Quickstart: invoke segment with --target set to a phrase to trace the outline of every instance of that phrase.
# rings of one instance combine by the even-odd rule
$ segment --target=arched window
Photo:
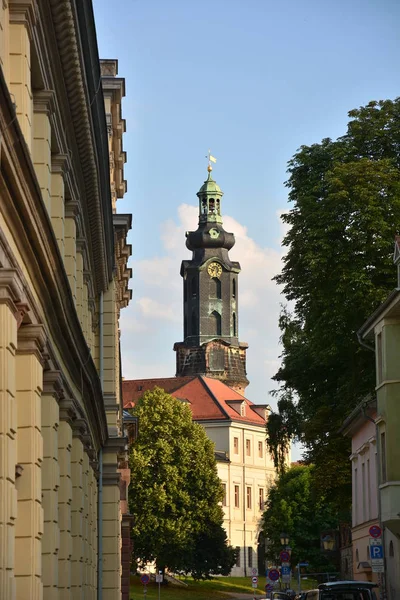
[[[221,316],[217,311],[213,311],[210,316],[211,321],[211,325],[210,332],[211,330],[211,335],[216,335],[220,336],[221,334]]]
[[[215,201],[212,197],[209,201],[209,213],[213,214],[215,211]]]
[[[236,315],[234,312],[232,316],[233,326],[233,336],[236,337],[237,333],[237,326],[236,319]]]
[[[216,279],[215,277],[210,279],[210,298],[214,298],[221,299],[221,282],[217,277]]]
[[[218,198],[216,201],[216,212],[219,216],[220,212],[220,201]]]
[[[193,277],[191,280],[191,286],[192,296],[196,296],[197,294],[197,281],[196,277]]]
[[[202,201],[202,214],[207,214],[207,200],[204,198]]]
[[[232,297],[235,298],[236,298],[236,281],[234,278],[232,281]]]
[[[391,539],[389,546],[389,557],[394,557],[394,547],[393,542]]]
[[[191,318],[191,335],[197,335],[197,318],[196,311],[193,310]]]

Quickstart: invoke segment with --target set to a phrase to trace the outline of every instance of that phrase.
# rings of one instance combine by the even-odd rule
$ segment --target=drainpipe
[[[103,450],[101,446],[98,457],[99,463],[98,499],[98,562],[97,585],[97,600],[102,600],[103,565]],[[99,373],[102,393],[103,393],[104,383],[104,359],[103,336],[104,302],[103,291],[100,293],[99,310]]]

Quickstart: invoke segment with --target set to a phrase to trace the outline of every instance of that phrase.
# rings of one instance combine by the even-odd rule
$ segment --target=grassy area
[[[217,577],[211,580],[196,582],[191,577],[183,578],[182,576],[181,580],[188,584],[188,587],[178,586],[173,585],[161,586],[161,593],[160,600],[227,600],[226,593],[265,595],[264,594],[265,577],[259,577],[259,585],[257,589],[251,588],[251,577]],[[136,600],[158,600],[158,584],[154,583],[147,584],[147,593],[144,595],[144,587],[141,583],[139,577],[131,577],[131,587],[130,598]],[[316,587],[316,581],[308,579],[302,581],[302,591]],[[297,591],[297,580],[293,579],[291,585]]]

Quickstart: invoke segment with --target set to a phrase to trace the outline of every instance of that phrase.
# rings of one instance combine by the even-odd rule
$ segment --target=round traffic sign
[[[276,581],[279,579],[280,575],[278,570],[276,569],[270,569],[268,573],[268,578],[272,581]]]
[[[253,576],[252,578],[252,582],[253,584],[257,584],[258,582],[258,578],[257,576]]]
[[[274,588],[273,584],[270,583],[265,586],[265,588],[266,592],[270,592],[274,590]]]
[[[280,552],[280,558],[281,562],[289,562],[290,560],[290,556],[289,552],[284,550]]]
[[[143,585],[147,585],[149,583],[150,579],[149,575],[145,574],[142,574],[140,578],[140,580]]]
[[[382,532],[381,528],[377,525],[374,525],[369,528],[369,532],[370,536],[374,538],[378,538],[381,537]]]

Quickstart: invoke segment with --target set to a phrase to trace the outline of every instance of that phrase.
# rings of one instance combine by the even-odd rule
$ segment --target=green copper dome
[[[223,193],[217,183],[213,180],[211,176],[211,172],[209,172],[207,180],[204,183],[201,187],[197,195],[208,194],[218,194],[222,195]]]

